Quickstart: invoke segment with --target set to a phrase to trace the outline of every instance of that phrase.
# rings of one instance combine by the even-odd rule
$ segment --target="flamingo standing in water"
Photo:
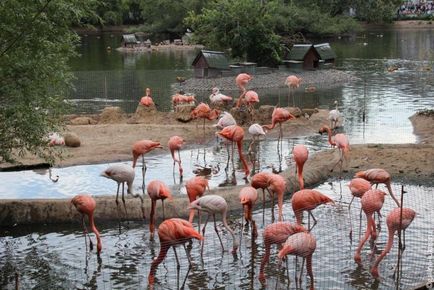
[[[304,232],[307,230],[303,226],[295,224],[291,224],[290,222],[276,222],[278,223],[273,223],[266,226],[263,233],[263,237],[265,252],[263,257],[261,261],[260,270],[258,279],[263,283],[265,282],[265,277],[264,270],[266,265],[269,261],[270,255],[271,245],[275,244],[279,246],[285,242],[289,236],[299,232]]]
[[[352,241],[352,230],[351,215],[350,211],[351,205],[355,197],[362,198],[365,192],[369,191],[371,188],[371,183],[368,181],[362,178],[353,178],[348,185],[348,186],[353,197],[352,198],[350,202],[348,207],[350,224],[350,238]],[[361,218],[362,208],[360,208],[360,220],[361,222]]]
[[[365,179],[374,184],[375,184],[377,188],[379,183],[384,183],[386,186],[390,195],[397,205],[399,207],[400,207],[400,203],[399,202],[393,193],[391,186],[391,177],[390,173],[383,169],[377,168],[373,168],[375,169],[369,169],[364,171],[360,171],[355,174],[355,177],[357,177]]]
[[[138,157],[142,155],[142,179],[143,177],[142,185],[143,195],[145,192],[145,176],[147,169],[146,164],[144,159],[144,155],[149,152],[157,148],[163,148],[160,142],[145,139],[135,142],[132,147],[133,162],[132,167],[135,168],[137,161]]]
[[[195,176],[187,181],[185,185],[187,193],[190,203],[192,202],[203,195],[207,188],[209,191],[209,184],[207,179],[203,177],[199,176]],[[189,222],[192,223],[194,218],[195,211],[194,209],[190,209],[189,218]],[[200,230],[200,225],[201,221],[199,220],[198,224],[199,228],[199,232]],[[200,211],[198,214],[200,220]]]
[[[320,128],[319,133],[321,134],[327,132],[328,134],[328,140],[329,144],[333,147],[335,146],[338,148],[339,152],[339,158],[338,162],[334,165],[330,171],[332,172],[337,165],[340,164],[340,171],[342,174],[342,167],[344,159],[348,161],[350,148],[348,137],[344,134],[340,133],[333,136],[332,135],[330,127],[326,125],[324,125]]]
[[[206,221],[202,230],[202,235],[205,236],[205,230],[210,216],[212,215],[214,222],[214,228],[217,234],[223,251],[224,251],[224,247],[220,236],[218,232],[215,216],[218,212],[222,215],[222,219],[224,226],[230,233],[233,239],[233,246],[232,253],[236,253],[238,246],[238,242],[235,236],[234,231],[228,226],[226,216],[227,216],[228,206],[226,201],[223,197],[216,195],[205,195],[191,202],[189,208],[194,209],[201,210],[207,212],[208,214]],[[202,241],[201,254],[202,256],[204,244]]]
[[[334,101],[335,107],[335,109],[331,110],[328,115],[328,119],[330,122],[330,127],[331,129],[335,129],[337,127],[338,123],[340,120],[342,115],[338,109],[338,102],[336,101]]]
[[[225,95],[221,93],[218,87],[214,87],[213,89],[212,87],[212,93],[209,97],[211,104],[215,105],[219,105],[228,103],[232,101],[232,97]]]
[[[158,180],[153,180],[148,184],[147,189],[148,194],[151,199],[152,203],[150,215],[150,224],[149,226],[151,238],[152,240],[154,236],[155,222],[155,213],[156,203],[159,199],[162,201],[163,219],[165,219],[164,206],[164,200],[167,198],[172,199],[172,196],[170,190],[167,185],[163,182]]]
[[[248,186],[241,189],[239,195],[241,205],[242,203],[244,215],[245,220],[251,224],[252,230],[252,236],[254,240],[257,236],[257,231],[256,224],[252,217],[252,209],[256,202],[258,197],[257,190],[250,186]],[[241,235],[243,231],[244,230],[241,230]]]
[[[148,107],[155,106],[155,105],[151,96],[151,92],[150,88],[146,88],[145,92],[145,96],[142,97],[140,101],[140,104],[146,107]]]
[[[85,224],[84,215],[88,215],[89,224],[91,229],[94,233],[96,237],[97,243],[97,251],[98,257],[102,249],[102,245],[99,231],[98,230],[95,225],[94,218],[94,213],[96,206],[96,202],[94,198],[88,195],[79,194],[72,198],[71,202],[82,216],[82,222],[84,231],[86,247],[87,247],[86,236],[88,236],[88,232]],[[93,245],[92,241],[89,236],[89,245],[91,252],[93,249]]]
[[[143,197],[139,194],[133,194],[133,182],[135,177],[135,173],[134,168],[128,165],[124,164],[114,164],[105,169],[100,175],[106,178],[111,179],[117,182],[116,206],[119,206],[119,201],[118,201],[120,186],[122,183],[122,200],[124,207],[126,219],[128,216],[125,202],[124,193],[124,188],[125,182],[127,185],[127,194],[131,194],[132,196],[141,200],[141,206],[143,218],[145,218],[143,202]]]
[[[251,186],[256,189],[262,189],[262,195],[263,215],[263,219],[264,221],[265,209],[265,190],[267,190],[271,198],[271,194],[268,188],[268,184],[271,173],[267,172],[258,172],[252,177],[251,182]],[[273,204],[271,208],[272,209],[273,217],[274,219],[274,199],[272,199]]]
[[[303,217],[303,211],[308,211],[309,215],[313,218],[314,222],[312,228],[308,224],[308,230],[311,231],[317,222],[311,211],[317,207],[322,204],[335,203],[332,199],[318,191],[310,189],[304,189],[294,193],[291,200],[293,210],[296,218],[297,224],[301,225]]]
[[[283,257],[289,254],[302,257],[302,258],[306,259],[306,269],[311,281],[310,290],[314,290],[314,279],[312,267],[312,256],[316,248],[316,240],[312,234],[308,232],[300,232],[289,236],[284,244],[278,254],[278,259],[283,259]]]
[[[249,134],[252,136],[252,140],[250,144],[249,143],[248,151],[251,152],[252,147],[254,143],[258,140],[259,140],[260,136],[265,136],[266,134],[262,126],[257,123],[253,123],[255,124],[250,125],[248,129]]]
[[[285,179],[280,175],[278,174],[271,173],[268,180],[268,188],[271,194],[273,201],[275,193],[277,195],[278,203],[278,221],[282,221],[283,219],[283,201],[286,185]]]
[[[286,110],[282,108],[275,107],[272,114],[272,124],[268,125],[263,125],[263,127],[267,130],[271,130],[275,128],[276,124],[280,125],[279,126],[279,141],[280,141],[283,135],[282,128],[282,123],[289,120],[294,119],[295,119],[295,116],[294,116]]]
[[[197,119],[199,118],[203,119],[203,134],[205,138],[205,120],[213,120],[217,119],[220,114],[220,110],[215,109],[211,109],[208,104],[202,103],[200,103],[197,107],[193,109],[190,115],[192,119]]]
[[[242,74],[238,74],[235,80],[236,84],[240,90],[241,92],[240,96],[237,102],[236,107],[240,107],[242,101],[246,92],[246,86],[248,83],[252,78],[253,77],[246,73],[240,73]]]
[[[371,274],[375,277],[379,277],[378,268],[379,264],[382,260],[389,252],[392,247],[393,243],[394,235],[395,232],[403,230],[405,234],[406,228],[411,224],[417,213],[413,209],[407,208],[394,208],[388,215],[386,219],[388,230],[388,240],[384,250],[382,252],[377,258],[371,270]]]
[[[235,125],[237,124],[235,118],[229,113],[225,111],[223,111],[217,123],[212,126],[222,129],[228,126]]]
[[[302,80],[302,78],[298,78],[298,77],[294,75],[289,75],[285,80],[285,85],[288,86],[289,90],[289,94],[291,97],[292,93],[292,90],[297,88],[299,87]],[[295,108],[295,100],[293,97],[293,105]],[[289,103],[289,100],[288,101]]]
[[[299,187],[300,189],[304,189],[303,170],[304,165],[308,158],[309,153],[308,150],[305,145],[301,144],[295,145],[292,151],[294,160],[296,164],[297,175],[298,177]]]
[[[244,132],[243,128],[237,125],[231,125],[216,133],[216,135],[218,135],[232,142],[237,144],[239,156],[241,160],[243,165],[246,179],[250,172],[250,171],[249,167],[246,161],[242,152],[242,144],[244,137]],[[232,153],[232,158],[233,156],[233,151]]]
[[[179,172],[181,180],[182,180],[183,174],[183,169],[181,163],[180,150],[185,143],[185,142],[182,137],[177,136],[173,136],[169,139],[168,144],[168,146],[172,156],[173,160],[173,170],[175,170],[175,164],[178,163],[179,168]],[[178,154],[178,158],[175,157],[175,152],[176,150]]]
[[[377,189],[371,189],[363,194],[361,200],[362,210],[365,212],[367,220],[367,226],[364,237],[360,241],[355,253],[354,258],[355,262],[359,264],[361,263],[361,258],[360,254],[363,247],[366,242],[370,236],[375,240],[377,236],[376,227],[375,222],[373,216],[375,212],[379,213],[383,205],[386,193]]]
[[[157,258],[153,260],[148,277],[148,283],[152,286],[155,282],[155,275],[158,265],[163,261],[167,254],[168,251],[172,246],[174,251],[178,268],[180,267],[175,247],[179,245],[184,245],[188,241],[192,239],[203,240],[203,236],[193,228],[192,224],[182,219],[176,218],[172,218],[162,222],[158,229],[158,234],[160,242],[160,250],[159,254]],[[187,257],[189,262],[189,269],[190,271],[191,263],[190,258],[187,253]]]

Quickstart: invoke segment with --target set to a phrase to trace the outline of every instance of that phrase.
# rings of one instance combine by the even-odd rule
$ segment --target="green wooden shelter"
[[[205,78],[220,77],[224,71],[226,71],[230,69],[228,60],[224,52],[207,50],[201,50],[196,57],[192,63],[192,65],[194,68],[194,74],[196,78]]]

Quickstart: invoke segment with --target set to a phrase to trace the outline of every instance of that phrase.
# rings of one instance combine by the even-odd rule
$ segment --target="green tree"
[[[195,33],[195,40],[210,48],[220,50],[230,48],[232,57],[245,59],[248,61],[256,61],[260,65],[274,65],[279,62],[280,54],[280,37],[274,31],[274,23],[272,11],[274,11],[273,1],[261,4],[256,0],[223,0],[210,3],[209,7],[202,9],[201,13],[190,12],[185,22]]]
[[[94,2],[86,0],[9,0],[0,2],[0,162],[15,162],[19,155],[29,152],[43,158],[51,164],[57,155],[55,151],[47,146],[47,142],[44,138],[49,132],[58,130],[61,125],[61,119],[66,105],[63,98],[71,86],[72,75],[67,64],[69,58],[76,55],[75,46],[79,40],[78,36],[70,30],[72,23],[79,23],[82,17],[93,18],[90,12]]]
[[[356,0],[354,5],[356,9],[357,17],[361,20],[366,21],[370,23],[384,23],[382,22],[388,23],[392,22],[393,18],[396,14],[397,9],[402,2],[401,0]]]

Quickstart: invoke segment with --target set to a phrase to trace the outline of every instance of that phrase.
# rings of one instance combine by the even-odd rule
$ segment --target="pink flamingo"
[[[256,189],[262,189],[262,195],[263,215],[263,219],[264,221],[265,209],[265,191],[266,189],[269,194],[271,198],[271,194],[268,188],[269,180],[271,173],[267,172],[258,172],[252,177],[251,182],[251,186]],[[272,198],[272,200],[273,204],[271,208],[273,213],[273,219],[274,217],[274,198]]]
[[[364,193],[361,199],[362,210],[364,211],[367,219],[367,226],[364,237],[360,241],[355,253],[354,258],[355,262],[361,264],[361,258],[360,254],[363,247],[366,242],[370,236],[375,240],[377,236],[376,227],[375,222],[373,216],[375,212],[379,213],[383,205],[386,193],[377,189],[371,189]]]
[[[338,109],[338,102],[336,101],[334,101],[336,108],[330,111],[328,115],[328,119],[330,122],[330,127],[331,129],[335,129],[337,127],[338,123],[342,116],[342,115]]]
[[[240,107],[241,103],[246,92],[246,86],[248,83],[252,78],[253,77],[246,73],[240,73],[242,74],[238,74],[235,80],[236,84],[239,88],[241,91],[241,93],[236,105],[236,107]]]
[[[353,197],[352,198],[350,202],[348,207],[350,224],[350,239],[352,239],[352,231],[351,216],[350,211],[351,205],[355,197],[361,198],[365,192],[369,191],[371,189],[371,185],[370,182],[362,178],[353,178],[348,185],[348,186]],[[360,210],[360,222],[361,220],[362,207]]]
[[[177,136],[173,136],[169,139],[168,144],[168,146],[172,156],[173,160],[173,171],[175,168],[175,164],[178,163],[179,169],[179,173],[182,181],[183,173],[183,169],[181,163],[180,150],[185,143],[185,142],[182,137]],[[176,150],[178,154],[178,158],[175,157],[175,152]]]
[[[309,224],[308,226],[309,231],[311,231],[317,222],[311,211],[317,207],[322,204],[327,204],[329,203],[334,204],[334,201],[332,199],[318,191],[310,189],[304,189],[294,193],[291,200],[293,210],[296,218],[297,224],[301,225],[303,217],[303,211],[308,211],[309,215],[313,218],[314,222],[311,229]]]
[[[289,90],[290,97],[292,94],[292,90],[297,88],[299,87],[302,80],[302,78],[298,78],[298,77],[294,75],[289,75],[285,80],[285,85],[288,86]],[[293,97],[293,105],[295,108],[295,100]],[[289,100],[288,101],[289,103]]]
[[[243,165],[246,179],[250,172],[250,171],[249,167],[246,161],[242,152],[242,144],[244,137],[244,132],[243,128],[237,125],[234,125],[223,128],[220,132],[215,133],[218,135],[232,142],[236,142],[238,149],[239,156],[241,160]],[[233,151],[232,153],[232,158],[233,156]]]
[[[267,225],[263,233],[263,237],[265,252],[261,262],[259,276],[259,280],[263,283],[265,282],[265,278],[264,269],[266,265],[269,261],[270,255],[271,245],[275,244],[279,246],[285,242],[289,236],[299,232],[304,232],[307,230],[303,226],[295,224],[291,224],[290,222],[278,222],[271,224]]]
[[[149,140],[143,139],[145,140],[136,141],[133,145],[132,147],[133,161],[132,167],[135,168],[137,161],[138,157],[142,155],[142,177],[143,179],[142,184],[143,195],[145,191],[145,176],[147,169],[146,164],[144,159],[144,155],[149,152],[157,148],[163,148],[160,142]]]
[[[222,219],[224,226],[228,231],[231,235],[233,240],[233,246],[232,253],[236,253],[238,247],[238,243],[235,237],[234,231],[230,228],[227,222],[226,215],[227,217],[228,206],[226,201],[223,197],[216,195],[205,195],[191,202],[189,208],[194,209],[201,210],[207,212],[208,214],[205,224],[202,230],[202,235],[205,236],[205,230],[210,216],[212,215],[214,222],[214,228],[217,234],[223,251],[224,251],[224,247],[220,236],[218,232],[215,217],[216,214],[219,213],[222,215]],[[204,244],[202,241],[201,256],[203,253]]]
[[[255,124],[250,125],[248,129],[249,134],[252,136],[252,140],[250,144],[249,145],[249,151],[251,151],[251,148],[255,141],[259,139],[261,135],[262,136],[263,136],[267,135],[262,126],[257,123],[253,123]]]
[[[300,189],[304,189],[303,170],[304,165],[308,158],[309,153],[307,148],[302,144],[299,144],[294,147],[292,151],[294,160],[296,164],[297,175],[298,177],[299,187]]]
[[[207,179],[203,177],[199,176],[195,176],[187,181],[185,185],[187,193],[190,203],[197,199],[199,197],[203,196],[207,188],[209,191],[209,184]],[[195,213],[195,209],[190,209],[189,218],[189,222],[192,223],[194,218]],[[199,232],[200,230],[200,225],[201,221],[199,220],[198,224],[199,226]],[[200,214],[200,212],[198,215],[200,219]]]
[[[193,228],[192,224],[187,221],[177,218],[172,218],[162,222],[158,229],[158,234],[160,242],[160,251],[158,257],[154,259],[151,265],[150,272],[148,276],[148,283],[152,286],[155,282],[155,275],[158,265],[163,261],[167,254],[168,250],[172,247],[174,251],[178,268],[180,267],[175,247],[184,243],[194,238],[201,241],[204,239],[202,235]],[[189,255],[187,253],[187,257],[190,265],[189,270],[191,266],[191,263]]]
[[[394,234],[395,232],[403,230],[405,232],[406,228],[411,224],[416,215],[415,211],[409,208],[394,208],[388,215],[386,219],[388,230],[388,240],[384,250],[382,252],[377,258],[371,270],[372,275],[377,278],[379,275],[378,270],[378,266],[384,257],[388,254],[391,249],[393,244]]]
[[[273,201],[275,193],[277,195],[278,203],[278,221],[282,221],[283,219],[283,199],[285,191],[286,185],[285,179],[280,175],[278,174],[271,173],[268,180],[268,187],[270,191]]]
[[[116,181],[118,185],[117,189],[116,200],[116,205],[119,206],[118,198],[119,196],[120,185],[122,184],[122,200],[124,207],[125,212],[125,216],[128,217],[125,201],[124,192],[124,188],[125,182],[127,185],[127,194],[129,194],[136,198],[139,198],[141,201],[141,207],[143,215],[143,218],[145,218],[143,203],[143,197],[139,194],[133,194],[133,182],[135,177],[135,173],[134,169],[130,166],[125,164],[114,164],[105,169],[100,175],[106,178]]]
[[[268,125],[263,125],[263,128],[267,130],[271,130],[275,128],[276,124],[280,125],[279,126],[279,140],[281,139],[283,135],[282,128],[282,123],[289,120],[294,119],[296,118],[286,110],[282,108],[275,107],[272,114],[272,124]]]
[[[279,251],[278,256],[279,259],[283,259],[283,257],[289,254],[302,257],[302,258],[306,259],[306,269],[311,281],[310,290],[314,290],[314,278],[312,268],[312,256],[316,248],[316,240],[312,234],[308,232],[300,232],[289,236],[285,243],[283,245],[282,249]]]
[[[213,120],[217,119],[220,114],[220,110],[215,109],[211,109],[208,104],[202,103],[200,103],[197,107],[193,109],[193,110],[190,114],[191,118],[194,119],[202,118],[203,120],[203,133],[205,136],[205,120]]]
[[[320,128],[319,133],[321,134],[327,132],[328,134],[328,140],[329,144],[333,147],[335,146],[338,148],[340,157],[338,161],[332,168],[330,171],[332,172],[337,165],[340,164],[340,171],[342,174],[342,167],[344,159],[348,161],[350,148],[348,137],[344,134],[340,133],[335,135],[336,136],[332,136],[331,130],[328,125],[324,125]]]
[[[162,201],[163,219],[165,219],[164,206],[164,200],[167,198],[172,199],[172,196],[170,190],[167,185],[163,182],[158,180],[153,180],[148,184],[147,189],[148,194],[151,199],[152,203],[150,215],[150,223],[149,227],[152,240],[154,236],[155,222],[155,213],[156,203],[159,199]]]
[[[355,177],[357,177],[365,179],[374,184],[375,184],[377,188],[379,183],[384,183],[386,186],[393,200],[394,200],[398,207],[400,207],[400,203],[399,202],[393,193],[391,186],[391,176],[386,170],[378,168],[373,168],[375,169],[369,169],[364,171],[360,171],[355,174]]]
[[[256,224],[252,217],[252,209],[256,202],[258,197],[257,190],[250,186],[248,186],[241,189],[239,195],[241,205],[242,203],[244,213],[244,217],[246,221],[251,223],[252,229],[252,236],[254,240],[257,236],[257,231]],[[242,228],[241,233],[242,235],[243,230]]]
[[[212,87],[212,93],[209,97],[210,100],[212,104],[216,105],[228,103],[228,102],[232,101],[232,97],[225,95],[221,93],[218,87],[214,87],[213,89]]]
[[[229,113],[225,111],[223,111],[218,121],[218,123],[213,125],[215,127],[222,129],[228,126],[235,125],[237,124],[235,118]]]
[[[155,106],[155,105],[151,96],[151,92],[150,88],[146,88],[145,94],[146,95],[142,97],[140,101],[140,104],[147,107]]]
[[[88,237],[88,232],[85,224],[84,215],[88,215],[89,224],[91,229],[94,233],[96,237],[97,243],[97,251],[98,257],[102,249],[102,245],[99,232],[95,225],[94,218],[94,212],[96,207],[96,203],[94,198],[88,195],[79,194],[72,198],[71,202],[80,214],[82,214],[82,222],[84,230],[85,242],[87,247],[86,238],[86,234]],[[89,242],[90,250],[93,251],[93,245],[92,241],[89,236]]]

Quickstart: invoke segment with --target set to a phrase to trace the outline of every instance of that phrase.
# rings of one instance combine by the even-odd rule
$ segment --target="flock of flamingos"
[[[335,203],[332,199],[318,191],[304,188],[303,175],[303,167],[308,157],[308,149],[303,145],[296,145],[293,149],[293,157],[296,163],[297,174],[300,190],[291,195],[291,203],[296,219],[295,223],[284,221],[282,211],[285,188],[285,179],[279,174],[264,172],[257,173],[250,178],[250,185],[241,189],[239,195],[240,201],[244,209],[244,218],[251,226],[252,239],[258,236],[255,222],[252,218],[252,210],[258,198],[257,189],[262,189],[264,203],[266,190],[269,194],[272,201],[277,194],[278,206],[278,222],[267,225],[263,233],[265,252],[260,264],[259,280],[264,284],[266,280],[264,271],[270,257],[271,244],[279,247],[278,258],[282,260],[288,255],[301,256],[306,263],[306,269],[310,279],[310,289],[314,289],[314,278],[312,268],[312,256],[316,248],[316,240],[311,231],[317,222],[311,211],[322,204]],[[188,180],[185,185],[190,202],[190,212],[188,220],[176,218],[165,219],[158,227],[158,234],[160,242],[160,253],[152,262],[148,278],[149,285],[154,285],[157,267],[163,261],[172,246],[177,262],[176,246],[182,245],[195,239],[201,241],[201,255],[203,252],[205,230],[209,217],[213,218],[215,229],[223,250],[223,243],[217,229],[215,215],[221,213],[223,224],[233,239],[232,253],[236,253],[239,245],[236,235],[227,223],[226,216],[228,209],[227,201],[219,195],[203,195],[209,187],[207,178],[197,176]],[[397,207],[388,213],[386,221],[388,229],[388,240],[384,249],[371,267],[371,274],[375,277],[379,276],[378,265],[391,249],[395,233],[406,229],[415,217],[415,211],[409,208],[402,208],[392,191],[390,174],[383,169],[370,169],[358,172],[348,185],[353,197],[349,205],[349,210],[355,196],[361,200],[361,209],[366,215],[367,227],[354,255],[355,263],[361,263],[361,250],[370,236],[373,241],[378,237],[374,217],[376,211],[379,215],[387,193],[371,186],[381,183],[385,184]],[[116,204],[119,205],[118,197],[122,185],[122,200],[125,211],[124,187],[126,183],[128,193],[142,200],[142,212],[144,217],[143,197],[145,193],[145,180],[146,166],[144,155],[156,148],[163,148],[159,141],[141,140],[132,145],[133,166],[123,164],[113,165],[107,168],[101,175],[117,182]],[[244,136],[244,129],[237,125],[231,114],[212,109],[205,103],[201,103],[190,113],[193,119],[201,118],[212,120],[220,118],[215,126],[222,130],[215,133],[229,142],[236,143],[246,178],[250,176],[250,170],[242,152],[242,144]],[[342,169],[342,162],[348,157],[350,148],[347,136],[341,133],[333,135],[333,130],[340,114],[337,108],[329,114],[330,126],[325,125],[320,129],[320,133],[328,133],[328,141],[331,146],[338,148],[340,156],[338,163]],[[97,204],[90,195],[76,195],[71,202],[82,215],[85,237],[87,233],[83,215],[88,215],[91,230],[96,234],[98,256],[102,250],[102,242],[92,216]],[[150,216],[150,234],[153,239],[155,228],[155,210],[157,201],[161,199],[164,219],[164,200],[171,197],[170,189],[163,181],[153,180],[147,185],[146,190],[152,201]],[[276,107],[272,114],[272,124],[266,125],[253,124],[248,130],[254,139],[279,125],[280,131],[279,138],[283,137],[281,123],[296,118],[285,109]],[[254,91],[246,91],[246,85],[252,77],[244,73],[237,76],[235,81],[241,91],[236,107],[245,106],[253,111],[253,105],[260,100]],[[173,166],[178,165],[181,178],[183,173],[179,151],[185,142],[180,136],[172,136],[167,144],[173,158]],[[135,175],[134,169],[140,156],[142,159],[143,195],[132,193],[132,186]],[[221,94],[215,87],[210,98],[212,104],[231,101],[232,98]],[[290,89],[298,87],[301,79],[295,76],[290,76],[285,80]],[[149,90],[141,101],[142,105],[149,106],[153,105]],[[184,100],[182,95],[174,95],[173,103],[192,102],[191,97]],[[208,212],[208,215],[201,231],[200,211]],[[303,226],[303,211],[308,211],[309,219],[307,228]],[[192,224],[196,209],[199,217],[197,231]],[[312,228],[310,224],[310,216],[313,220]],[[91,251],[93,246],[89,236]],[[187,256],[191,264],[189,252]]]

